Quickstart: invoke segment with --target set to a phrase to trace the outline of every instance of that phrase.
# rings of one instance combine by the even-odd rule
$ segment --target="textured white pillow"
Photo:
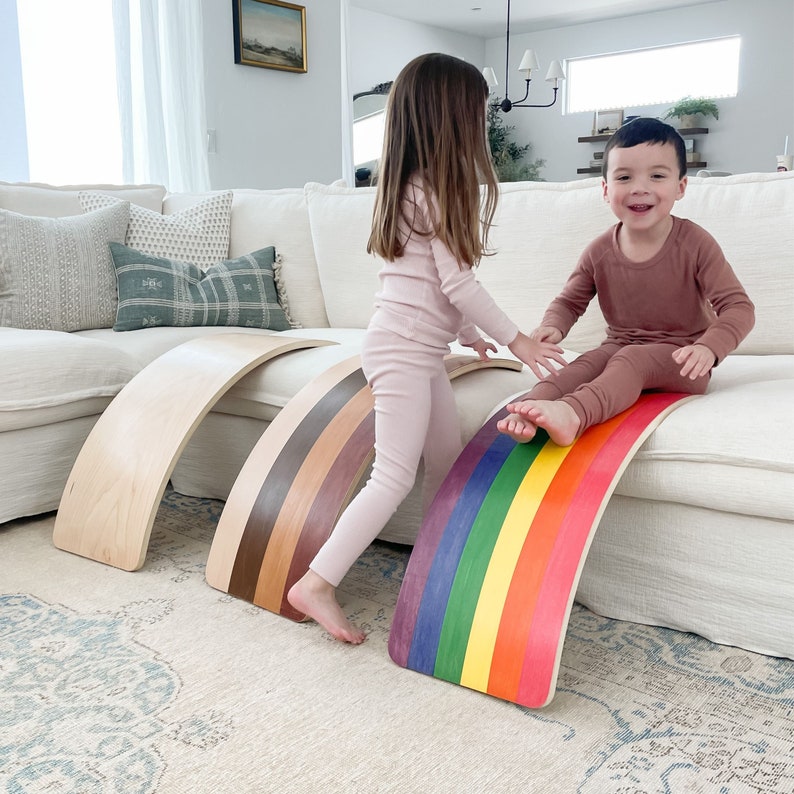
[[[113,200],[115,205],[83,215],[56,218],[28,216],[0,209],[0,325],[19,328],[70,331],[111,327],[115,321],[117,301],[116,279],[109,246],[109,242],[123,242],[129,219],[129,202]]]
[[[167,216],[130,203],[130,218],[125,245],[152,256],[188,262],[204,269],[228,258],[232,199],[232,190],[213,194],[179,212]],[[120,200],[105,194],[89,192],[79,192],[79,199],[84,211],[110,206]]]

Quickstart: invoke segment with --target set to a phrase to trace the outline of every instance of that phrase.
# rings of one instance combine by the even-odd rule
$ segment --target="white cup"
[[[777,171],[794,171],[794,155],[790,154],[784,154],[782,155],[777,155]]]

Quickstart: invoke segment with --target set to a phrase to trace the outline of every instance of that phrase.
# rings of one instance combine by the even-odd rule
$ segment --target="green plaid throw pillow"
[[[110,247],[117,278],[119,301],[114,331],[126,331],[158,326],[199,326],[203,325],[253,327],[280,331],[287,330],[291,327],[286,313],[279,303],[274,278],[275,248],[268,247],[240,257],[215,264],[204,270],[190,263],[151,256],[119,243],[111,243]]]

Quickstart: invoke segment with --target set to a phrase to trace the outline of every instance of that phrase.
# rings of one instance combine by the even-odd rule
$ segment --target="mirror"
[[[377,85],[370,91],[361,92],[353,96],[353,151],[356,186],[366,186],[371,184],[376,176],[378,163],[381,155],[384,131],[387,96],[392,84],[388,82]]]

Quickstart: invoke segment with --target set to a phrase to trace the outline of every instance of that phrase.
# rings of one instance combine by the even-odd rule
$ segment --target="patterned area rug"
[[[0,787],[14,794],[49,792],[83,794],[261,792],[578,792],[585,794],[794,792],[794,663],[713,644],[694,635],[606,619],[575,606],[563,651],[557,695],[548,708],[535,712],[395,666],[385,650],[390,621],[407,558],[405,548],[375,543],[344,580],[339,595],[348,613],[370,633],[367,643],[356,648],[335,643],[314,623],[296,624],[208,587],[202,573],[222,503],[168,493],[159,510],[144,569],[130,574],[56,550],[51,544],[52,516],[0,525]]]

